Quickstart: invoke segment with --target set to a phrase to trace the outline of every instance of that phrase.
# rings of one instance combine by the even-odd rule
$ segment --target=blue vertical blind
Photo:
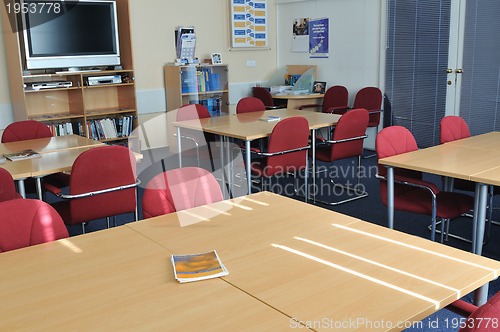
[[[448,50],[449,42],[451,0],[417,0],[413,1],[403,0],[388,0],[388,19],[386,52],[385,93],[391,104],[393,124],[404,126],[412,132],[421,148],[439,144],[439,122],[445,114],[447,82]]]
[[[498,37],[500,33],[500,0],[468,0],[466,5],[464,42],[462,83],[460,99],[460,114],[467,122],[473,135],[487,132],[500,130],[500,121],[498,113],[500,105],[500,43]]]

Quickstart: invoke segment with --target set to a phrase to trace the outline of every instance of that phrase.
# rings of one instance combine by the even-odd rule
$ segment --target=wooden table
[[[299,109],[300,106],[308,104],[316,104],[321,105],[323,100],[324,94],[316,93],[312,93],[310,94],[300,94],[296,95],[292,94],[280,95],[272,95],[273,99],[286,100],[288,109]]]
[[[0,167],[7,169],[11,174],[14,179],[18,181],[18,186],[20,194],[24,197],[26,197],[24,185],[24,180],[29,177],[37,177],[37,189],[39,198],[41,199],[41,188],[40,177],[58,172],[70,170],[73,162],[80,153],[91,148],[104,145],[104,143],[77,135],[64,136],[18,141],[19,142],[0,143],[0,154],[11,153],[31,149],[41,154],[40,158],[24,160],[19,160],[14,162],[8,160],[4,163],[0,164]]]
[[[171,252],[128,227],[122,226],[63,240],[0,254],[0,292],[3,304],[0,313],[0,331],[7,331],[153,331],[245,331],[286,330],[290,323],[288,317],[220,279],[215,279],[180,285],[174,278],[170,260]]]
[[[127,226],[176,254],[202,252],[215,249],[230,272],[223,280],[291,318],[289,326],[299,321],[316,330],[337,330],[342,326],[347,330],[372,331],[400,330],[420,320],[497,277],[500,272],[500,262],[396,231],[288,198],[266,192],[255,194],[129,224]]]
[[[393,228],[394,212],[394,167],[409,169],[435,174],[451,178],[457,178],[476,182],[473,237],[472,251],[481,256],[485,225],[487,198],[487,185],[495,185],[497,176],[494,170],[500,168],[500,150],[494,140],[500,137],[498,133],[490,133],[460,140],[391,157],[380,159],[379,163],[387,166],[388,196],[388,227]],[[484,301],[484,293],[476,300],[479,305]]]
[[[104,143],[78,135],[67,135],[65,136],[60,136],[47,138],[43,138],[19,141],[0,144],[0,154],[13,153],[28,149],[31,149],[39,153],[45,153],[76,148],[97,145],[103,145]]]
[[[282,119],[294,116],[304,116],[308,121],[312,139],[312,157],[313,182],[315,179],[315,145],[316,129],[331,126],[336,124],[340,118],[340,115],[297,110],[291,109],[278,109],[261,112],[255,112],[192,120],[175,122],[174,124],[177,128],[178,147],[181,152],[181,128],[193,129],[215,134],[219,135],[222,137],[238,139],[245,141],[245,161],[247,173],[250,171],[251,154],[250,142],[257,139],[268,137],[271,133],[277,121],[269,122],[259,120],[268,116],[278,116]],[[247,190],[250,195],[251,192],[251,177],[249,172],[247,175]],[[179,151],[179,162],[182,166],[182,155]],[[221,156],[223,156],[222,148],[223,144],[221,144]]]

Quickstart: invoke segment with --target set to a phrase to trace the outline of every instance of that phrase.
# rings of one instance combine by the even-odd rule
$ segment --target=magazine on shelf
[[[28,159],[39,158],[40,154],[33,150],[29,149],[13,153],[5,154],[4,153],[4,157],[8,159],[8,160],[15,161]]]
[[[198,281],[228,275],[229,273],[219,258],[216,251],[214,250],[209,252],[183,255],[172,255],[171,260],[174,270],[174,276],[180,283]]]

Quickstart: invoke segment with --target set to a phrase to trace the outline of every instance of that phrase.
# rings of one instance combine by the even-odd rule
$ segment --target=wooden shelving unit
[[[174,135],[175,129],[171,124],[175,121],[177,109],[183,105],[196,103],[203,104],[208,108],[212,116],[217,116],[222,113],[227,114],[229,106],[229,97],[228,66],[223,64],[213,65],[184,65],[180,66],[173,64],[167,64],[164,68],[164,77],[166,97],[167,113],[168,124],[167,128],[168,134],[168,142],[171,150],[176,152],[176,139]]]
[[[7,12],[5,6],[1,6],[1,11],[7,61],[9,72],[9,81],[14,119],[16,121],[31,119],[40,121],[52,126],[59,123],[70,123],[77,128],[82,128],[81,135],[92,138],[92,132],[88,126],[90,121],[108,118],[115,119],[127,116],[132,120],[132,128],[137,127],[137,117],[136,100],[130,31],[129,12],[129,0],[116,0],[118,20],[121,64],[122,69],[114,70],[71,72],[64,72],[34,71],[30,73],[24,72],[24,62],[21,37],[18,32],[12,30],[10,21],[18,19]],[[120,75],[123,83],[117,84],[104,84],[93,86],[88,86],[88,78],[98,76],[108,76],[111,75]],[[59,81],[68,81],[72,83],[72,87],[62,88],[32,89],[32,83],[58,82]],[[104,141],[116,141],[128,139],[126,137],[109,139],[100,137]]]

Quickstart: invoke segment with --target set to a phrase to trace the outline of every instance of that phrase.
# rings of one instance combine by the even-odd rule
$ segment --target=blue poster
[[[329,18],[320,18],[318,19],[310,19],[309,24],[309,52],[311,58],[328,58],[329,54]]]

